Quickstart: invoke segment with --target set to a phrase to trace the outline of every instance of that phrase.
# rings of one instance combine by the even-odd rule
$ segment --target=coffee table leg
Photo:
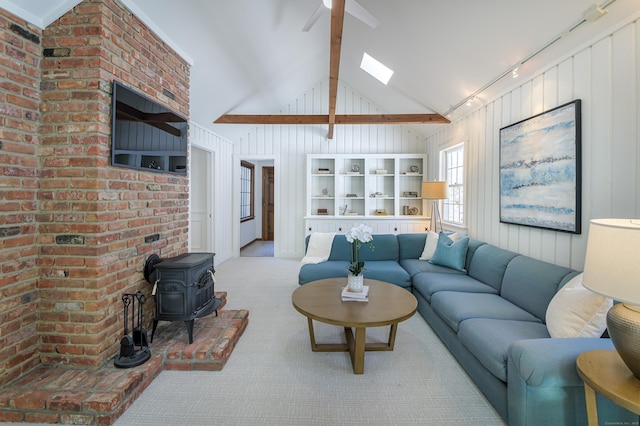
[[[355,335],[355,349],[353,357],[353,366],[355,374],[363,374],[364,372],[365,349],[366,339],[366,328],[362,327],[357,327]]]
[[[342,343],[316,343],[313,322],[312,318],[308,318],[308,324],[311,349],[314,352],[339,352],[348,351],[348,344]]]
[[[355,374],[364,374],[364,360],[366,351],[393,351],[398,324],[391,324],[387,343],[366,343],[366,327],[355,327],[355,335],[352,327],[344,327],[346,340],[346,344],[333,343],[335,344],[328,343],[316,344],[313,322],[312,318],[308,318],[308,325],[311,348],[313,352],[329,352],[348,351],[353,368]]]
[[[394,347],[395,341],[398,325],[398,323],[397,323],[390,325],[390,330],[388,342],[388,350],[393,351]]]
[[[366,344],[366,327],[355,327],[355,339],[354,337],[352,329],[348,327],[345,327],[345,335],[347,340],[347,344],[354,372],[354,374],[364,374],[364,363]]]
[[[317,349],[317,344],[316,346],[314,331],[313,322],[311,318],[308,318],[308,324],[309,332],[311,347],[312,351],[316,351]]]

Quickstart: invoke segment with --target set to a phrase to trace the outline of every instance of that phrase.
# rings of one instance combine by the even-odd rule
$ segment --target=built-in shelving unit
[[[369,224],[378,233],[425,232],[430,218],[424,215],[424,209],[421,191],[422,182],[426,176],[425,169],[427,163],[425,154],[389,154],[331,155],[309,154],[307,158],[307,197],[305,217],[307,232],[344,232],[356,222]]]

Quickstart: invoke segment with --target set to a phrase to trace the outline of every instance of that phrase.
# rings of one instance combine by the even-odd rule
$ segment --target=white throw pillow
[[[608,310],[612,307],[613,303],[612,299],[606,298],[591,291],[584,287],[582,282],[583,274],[581,273],[575,277],[562,287],[553,298],[549,304],[546,313],[546,323],[550,336],[563,338],[578,337],[601,337],[606,328],[606,318]]]
[[[428,231],[427,236],[422,254],[419,258],[421,260],[431,260],[431,259],[435,253],[437,246],[439,233]],[[451,240],[455,242],[459,239],[459,234],[455,233],[448,235]]]

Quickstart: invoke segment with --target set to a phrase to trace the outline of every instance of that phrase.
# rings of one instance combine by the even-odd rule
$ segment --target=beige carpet
[[[501,419],[459,366],[419,314],[400,324],[394,352],[371,352],[366,354],[364,375],[354,375],[347,353],[314,353],[310,350],[306,318],[292,308],[290,295],[297,286],[298,261],[258,257],[254,258],[236,258],[217,266],[216,290],[228,292],[228,309],[249,309],[250,315],[249,324],[243,336],[223,370],[218,372],[191,372],[163,371],[118,421],[117,425],[425,425],[504,425]],[[345,338],[340,328],[320,323],[316,329],[318,342]],[[371,340],[384,341],[389,329],[371,329]]]

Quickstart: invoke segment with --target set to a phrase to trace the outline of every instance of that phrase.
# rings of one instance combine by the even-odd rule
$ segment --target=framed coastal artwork
[[[578,234],[581,234],[581,101],[578,99],[500,129],[500,177],[500,222],[548,229]]]

